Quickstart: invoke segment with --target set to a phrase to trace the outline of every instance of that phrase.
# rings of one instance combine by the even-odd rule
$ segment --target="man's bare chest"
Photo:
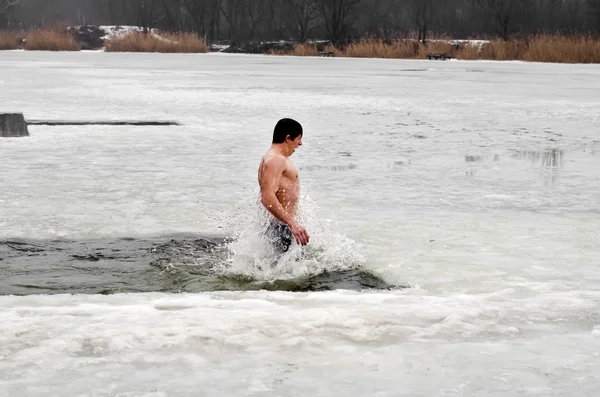
[[[284,170],[282,174],[282,183],[285,179],[286,182],[291,183],[297,183],[299,178],[299,174],[297,169],[296,168],[292,163],[288,161]]]

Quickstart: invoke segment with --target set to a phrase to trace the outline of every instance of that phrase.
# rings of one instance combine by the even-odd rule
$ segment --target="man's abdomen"
[[[298,201],[298,196],[299,194],[297,186],[291,185],[292,186],[281,185],[279,190],[276,195],[277,198],[287,212],[293,216],[295,215]]]

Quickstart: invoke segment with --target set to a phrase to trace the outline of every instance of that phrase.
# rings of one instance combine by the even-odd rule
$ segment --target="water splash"
[[[236,214],[228,219],[223,227],[232,231],[232,237],[225,247],[228,253],[225,261],[216,265],[214,270],[222,275],[247,277],[252,279],[269,281],[290,279],[320,274],[326,272],[351,270],[361,267],[365,261],[361,248],[356,242],[337,231],[339,227],[333,222],[319,216],[317,205],[307,193],[301,197],[298,218],[299,222],[306,227],[311,237],[310,243],[304,247],[299,246],[294,240],[288,252],[278,254],[265,233],[267,226],[273,217],[266,211],[258,198],[240,199]]]

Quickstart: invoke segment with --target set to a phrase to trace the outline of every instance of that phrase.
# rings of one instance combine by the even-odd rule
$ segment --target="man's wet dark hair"
[[[299,136],[303,136],[303,129],[300,123],[292,119],[288,118],[284,118],[279,120],[274,129],[273,135],[273,139],[272,143],[284,143],[286,138],[289,134],[291,140],[295,139]]]

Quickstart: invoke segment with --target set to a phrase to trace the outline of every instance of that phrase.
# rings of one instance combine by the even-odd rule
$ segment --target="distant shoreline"
[[[433,38],[424,43],[412,38],[382,39],[363,39],[352,42],[344,46],[337,46],[326,40],[316,40],[303,43],[292,41],[241,41],[237,43],[222,41],[208,43],[204,38],[192,33],[164,33],[152,30],[147,34],[142,33],[142,28],[134,26],[96,26],[86,25],[69,27],[64,31],[40,30],[28,32],[0,32],[0,50],[21,50],[78,51],[85,50],[115,52],[207,53],[212,52],[247,54],[368,58],[448,60],[447,59],[521,61],[557,63],[582,63],[595,64],[600,63],[600,40],[589,36],[542,35],[512,38],[506,41],[501,39],[482,40]]]

